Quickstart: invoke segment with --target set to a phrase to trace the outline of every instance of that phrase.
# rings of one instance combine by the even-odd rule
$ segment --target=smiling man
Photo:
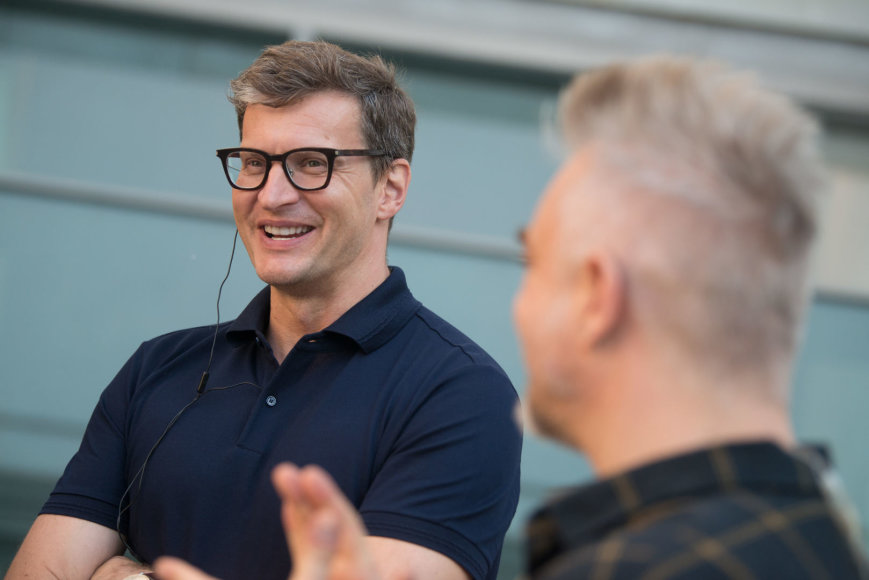
[[[414,105],[395,81],[394,71],[379,58],[363,58],[324,42],[290,42],[269,48],[231,84],[241,136],[241,146],[217,151],[229,184],[238,232],[259,277],[267,284],[236,320],[221,325],[177,331],[144,343],[102,394],[81,445],[22,545],[6,578],[122,578],[150,573],[148,562],[161,555],[179,556],[224,579],[284,579],[292,568],[278,513],[279,501],[268,479],[274,466],[285,461],[323,465],[362,516],[367,530],[365,545],[382,576],[411,573],[414,578],[495,579],[502,542],[518,501],[521,435],[511,418],[517,395],[502,370],[483,350],[412,297],[401,269],[387,265],[386,252],[390,223],[404,203],[410,181],[415,121]],[[142,563],[120,555],[127,547]]]

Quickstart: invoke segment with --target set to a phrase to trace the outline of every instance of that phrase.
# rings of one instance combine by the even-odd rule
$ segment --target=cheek
[[[551,298],[544,292],[545,288],[534,282],[526,282],[514,301],[514,317],[523,357],[533,382],[552,364],[549,360],[551,351],[552,323],[548,306]]]
[[[248,199],[248,196],[233,194],[232,201],[232,207],[234,216],[237,222],[245,218],[250,212],[250,203]]]
[[[539,292],[533,295],[533,300],[517,301],[516,314],[520,337],[530,366],[547,375],[561,375],[565,366],[569,364],[573,355],[571,337],[573,333],[570,304],[568,297],[555,294]]]
[[[331,191],[331,195],[312,198],[308,203],[310,208],[324,219],[324,227],[334,228],[333,234],[348,238],[362,235],[369,227],[369,223],[375,222],[376,209],[372,195],[366,192],[355,192],[347,190]]]
[[[527,337],[532,328],[531,322],[532,312],[533,291],[530,284],[527,273],[514,298],[512,308],[513,319],[515,328],[524,348],[527,348]]]

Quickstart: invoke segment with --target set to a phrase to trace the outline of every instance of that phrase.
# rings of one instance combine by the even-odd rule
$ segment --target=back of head
[[[618,252],[630,279],[630,296],[637,315],[689,359],[718,372],[768,371],[771,365],[788,367],[796,346],[808,295],[807,268],[817,220],[817,197],[822,185],[822,169],[816,147],[817,126],[812,119],[786,99],[763,88],[751,77],[720,64],[660,55],[581,74],[562,94],[561,111],[564,134],[574,148],[591,147],[608,188],[600,193],[616,198],[607,243]]]
[[[358,99],[362,112],[361,128],[366,148],[386,150],[388,156],[372,158],[375,165],[375,177],[379,178],[394,159],[403,158],[410,162],[414,151],[415,110],[411,99],[397,83],[394,67],[384,62],[379,56],[363,57],[349,52],[333,44],[321,41],[308,42],[289,41],[282,44],[266,48],[252,65],[231,82],[230,100],[236,108],[240,132],[243,126],[245,111],[249,105],[258,104],[277,107],[294,104],[315,93],[334,91],[349,95]]]

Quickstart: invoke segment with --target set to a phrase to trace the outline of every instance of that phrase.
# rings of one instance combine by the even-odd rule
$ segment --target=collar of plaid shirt
[[[533,517],[528,527],[528,569],[532,572],[558,554],[599,540],[613,530],[640,524],[647,518],[655,518],[662,510],[671,511],[678,502],[687,502],[735,490],[756,491],[763,494],[776,493],[823,497],[815,470],[805,461],[786,452],[772,442],[752,442],[711,448],[670,458],[643,466],[623,474],[576,488],[549,503]],[[828,466],[827,452],[817,445],[813,450],[814,457]]]

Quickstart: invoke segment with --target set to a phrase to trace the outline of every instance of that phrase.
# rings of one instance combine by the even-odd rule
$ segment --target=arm
[[[372,542],[378,543],[378,560],[388,564],[398,561],[409,564],[416,578],[486,578],[496,569],[503,539],[514,513],[518,496],[521,435],[512,416],[516,399],[512,388],[502,375],[479,365],[464,365],[434,388],[406,422],[400,423],[400,433],[390,445],[388,458],[379,469],[359,508]]]
[[[89,579],[102,564],[122,553],[123,549],[120,539],[114,530],[92,522],[71,517],[45,514],[37,517],[16,555],[4,579],[11,580],[49,578],[61,578],[65,580]]]
[[[125,452],[124,426],[131,390],[135,386],[136,371],[142,350],[138,349],[103,392],[93,411],[79,449],[69,463],[21,546],[5,579],[34,578],[116,580],[151,569],[123,556],[124,547],[115,529],[118,513],[118,504],[127,484],[124,474]]]
[[[120,555],[111,558],[98,568],[91,578],[91,580],[121,580],[141,572],[151,572],[153,568]]]
[[[380,578],[387,580],[398,580],[410,578],[414,580],[470,580],[470,576],[464,569],[451,559],[438,552],[412,543],[384,537],[366,536],[366,545]]]
[[[134,357],[129,360],[102,394],[93,412],[79,450],[71,460],[23,542],[5,578],[9,580],[36,578],[115,580],[150,569],[124,557],[124,547],[115,529],[119,500],[126,485],[123,472],[125,448],[122,426],[136,362]]]

